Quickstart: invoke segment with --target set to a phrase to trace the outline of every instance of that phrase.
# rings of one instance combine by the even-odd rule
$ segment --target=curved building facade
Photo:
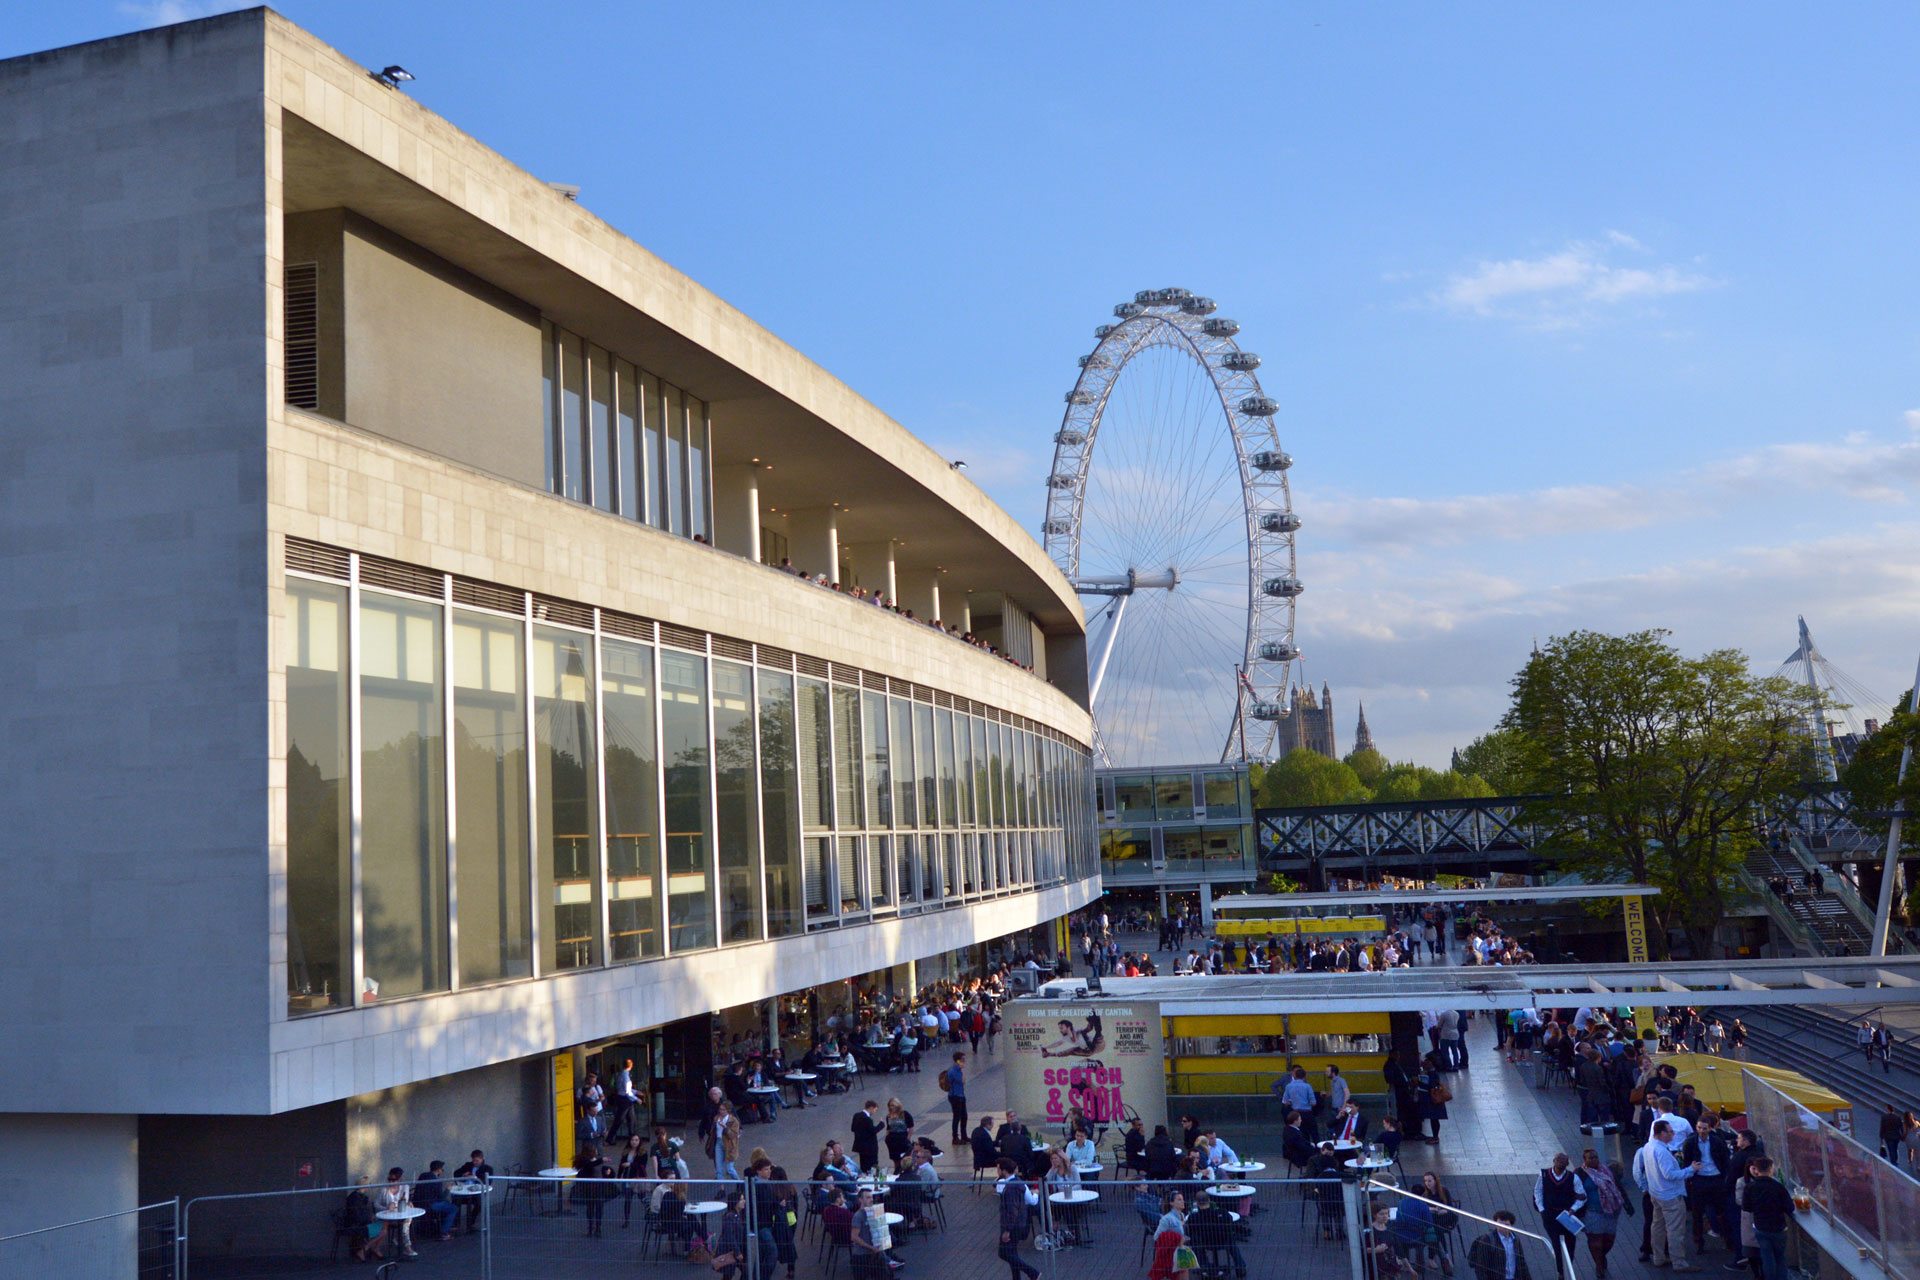
[[[103,1142],[120,1153],[109,1201],[284,1183],[284,1161],[317,1156],[323,1182],[454,1138],[484,1104],[504,1159],[553,1159],[555,1073],[609,1045],[675,1055],[665,1029],[872,973],[904,984],[961,949],[1051,923],[1098,894],[1082,612],[1038,544],[934,451],[782,341],[573,202],[270,11],[254,10],[0,63],[0,136],[20,140],[0,229],[46,251],[0,261],[0,318],[36,343],[0,343],[0,401],[9,424],[0,650],[32,686],[0,714],[0,803],[17,963],[0,980],[0,1150],[40,1168],[51,1187],[69,1145],[97,1187]],[[78,1073],[46,1069],[104,1026],[137,1046],[138,1069]]]

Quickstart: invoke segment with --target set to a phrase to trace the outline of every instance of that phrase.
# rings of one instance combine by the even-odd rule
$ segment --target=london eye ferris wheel
[[[1281,447],[1273,422],[1279,406],[1260,388],[1259,356],[1238,346],[1238,324],[1216,314],[1216,303],[1182,288],[1145,290],[1115,308],[1115,321],[1098,326],[1057,431],[1043,534],[1046,550],[1088,604],[1093,717],[1100,763],[1120,766],[1269,758],[1287,715],[1295,663],[1295,603],[1301,592],[1288,473],[1293,460]]]

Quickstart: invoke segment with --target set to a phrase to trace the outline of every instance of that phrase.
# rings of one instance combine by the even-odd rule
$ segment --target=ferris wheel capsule
[[[1066,394],[1065,401],[1070,405],[1090,405],[1096,403],[1096,397],[1090,392],[1077,388]]]
[[[1193,295],[1182,301],[1181,309],[1185,314],[1204,317],[1212,314],[1217,309],[1214,300],[1203,296]]]
[[[1231,337],[1237,334],[1240,328],[1237,322],[1230,319],[1215,317],[1204,321],[1201,327],[1206,334],[1217,337]]]
[[[1238,406],[1240,412],[1249,416],[1260,417],[1272,417],[1278,412],[1279,406],[1275,400],[1263,395],[1254,395],[1242,399]]]
[[[1094,333],[1097,340],[1103,340],[1115,331],[1118,326],[1111,324],[1104,323],[1095,327]]]
[[[1286,471],[1293,465],[1291,455],[1283,451],[1260,451],[1252,454],[1249,460],[1254,469],[1262,472]]]
[[[1114,314],[1121,319],[1128,319],[1142,314],[1147,310],[1146,306],[1138,302],[1129,301],[1118,304],[1114,307]]]
[[[1221,359],[1221,367],[1238,372],[1250,372],[1259,368],[1261,363],[1261,357],[1251,352],[1237,350],[1226,353]]]
[[[1054,440],[1056,444],[1071,447],[1076,447],[1085,443],[1087,438],[1085,432],[1069,429],[1064,429],[1056,433]]]
[[[1081,369],[1095,368],[1095,369],[1108,367],[1110,363],[1106,356],[1095,353],[1090,353],[1079,357],[1078,364]]]
[[[1299,596],[1305,590],[1302,582],[1297,578],[1289,576],[1267,578],[1262,585],[1262,592],[1271,597],[1289,599]]]
[[[1074,474],[1060,473],[1049,475],[1047,482],[1049,487],[1056,490],[1068,490],[1074,488],[1077,482],[1077,478]]]
[[[1301,528],[1301,517],[1290,511],[1286,512],[1270,512],[1261,515],[1258,522],[1263,531],[1271,533],[1291,533]]]
[[[1248,707],[1248,713],[1251,718],[1263,721],[1276,721],[1284,718],[1286,712],[1279,702],[1260,700],[1251,703]]]
[[[1277,663],[1289,663],[1301,657],[1300,652],[1293,644],[1282,641],[1266,641],[1259,644],[1256,651],[1258,658],[1263,661]]]

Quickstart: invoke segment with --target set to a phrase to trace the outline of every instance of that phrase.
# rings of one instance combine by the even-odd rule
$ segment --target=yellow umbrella
[[[1660,1055],[1660,1060],[1675,1067],[1679,1085],[1693,1085],[1696,1095],[1704,1105],[1723,1113],[1745,1113],[1747,1109],[1742,1071],[1748,1071],[1786,1094],[1802,1106],[1814,1112],[1828,1113],[1851,1109],[1850,1102],[1801,1074],[1787,1069],[1685,1052]]]

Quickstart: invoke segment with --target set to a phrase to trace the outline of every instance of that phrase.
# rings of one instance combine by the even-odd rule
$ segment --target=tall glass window
[[[706,403],[687,396],[689,533],[712,539],[708,521],[709,465],[709,428]]]
[[[584,365],[581,340],[575,335],[561,332],[561,348],[560,445],[562,472],[560,493],[571,500],[584,502],[587,498],[584,408]]]
[[[775,938],[796,935],[804,930],[804,883],[799,802],[800,782],[796,758],[795,703],[794,679],[791,675],[762,669],[758,676],[761,801],[768,933]]]
[[[615,423],[618,512],[627,518],[644,521],[644,455],[638,426],[646,409],[639,397],[639,387],[636,370],[630,362],[616,359],[614,363],[616,404]]]
[[[542,392],[540,418],[545,457],[545,475],[547,492],[562,493],[561,443],[557,415],[557,400],[556,335],[550,323],[543,321],[541,328],[542,354]]]
[[[886,695],[869,690],[862,695],[863,719],[862,737],[866,804],[866,826],[871,829],[891,828],[893,811],[891,789]]]
[[[861,784],[860,690],[835,684],[832,688],[834,760],[835,827],[844,830],[862,826]]]
[[[954,719],[952,711],[942,707],[935,709],[935,735],[938,746],[938,775],[940,795],[939,813],[942,827],[952,828],[959,825],[957,778],[953,735]]]
[[[663,431],[665,400],[660,384],[653,375],[642,372],[640,376],[639,400],[643,406],[642,437],[648,498],[647,522],[662,529],[668,528],[668,489],[664,464],[665,446]]]
[[[891,750],[890,754],[894,796],[894,826],[911,829],[920,825],[917,816],[918,773],[915,758],[915,738],[912,721],[913,704],[906,699],[893,698],[889,704]]]
[[[976,717],[968,717],[971,734],[970,747],[973,777],[974,805],[974,819],[980,827],[991,827],[994,823],[992,808],[991,764],[987,746],[987,728],[984,721]]]
[[[528,829],[528,804],[522,623],[457,609],[453,619],[454,758],[456,807],[455,881],[457,892],[459,975],[462,986],[532,975]]]
[[[757,781],[756,720],[751,666],[716,659],[713,663],[713,718],[721,935],[725,944],[761,938],[760,913],[762,882]]]
[[[665,758],[669,941],[674,952],[714,946],[711,786],[706,667],[704,657],[662,649],[661,656],[663,754]]]
[[[386,998],[447,989],[447,919],[444,705],[442,701],[441,607],[365,591],[361,598],[361,718],[362,878],[365,971],[368,995]]]
[[[535,718],[536,816],[538,835],[538,892],[541,905],[542,969],[546,974],[598,964],[600,904],[597,828],[596,759],[592,641],[588,635],[546,627],[533,628],[532,685]]]
[[[337,1007],[350,1002],[351,900],[351,800],[349,782],[347,588],[289,577],[287,581],[285,641],[287,748],[286,780],[287,900],[287,976],[289,1012],[295,1014]]]
[[[612,402],[612,370],[608,355],[604,350],[589,345],[587,349],[589,370],[591,463],[589,467],[594,505],[606,511],[616,511],[617,481],[613,460],[617,454],[617,443],[613,432]]]
[[[1007,804],[1008,796],[1004,726],[996,722],[986,724],[989,755],[989,784],[991,803],[990,825],[996,828],[1009,826]]]
[[[659,790],[653,688],[653,650],[648,646],[604,636],[601,642],[605,804],[607,827],[609,942],[612,961],[618,963],[662,954],[661,907],[655,884],[658,874]]]
[[[668,491],[667,530],[682,536],[689,536],[686,488],[686,426],[685,397],[679,389],[663,383],[661,387],[666,445],[665,472]]]
[[[912,706],[919,805],[919,824],[923,829],[939,826],[934,718],[934,708],[928,704],[917,703]]]
[[[864,910],[866,905],[860,888],[863,877],[860,862],[861,838],[854,836],[838,836],[837,881],[839,888],[840,910],[843,915],[857,914]]]

